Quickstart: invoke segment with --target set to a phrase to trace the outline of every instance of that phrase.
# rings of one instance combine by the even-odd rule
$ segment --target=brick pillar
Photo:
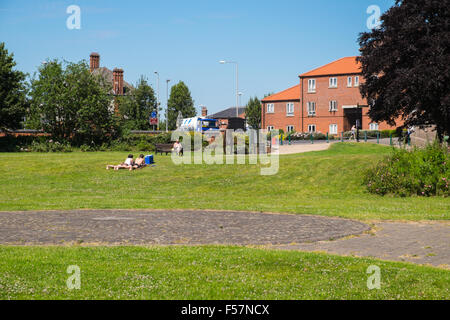
[[[115,95],[123,95],[124,90],[123,89],[123,73],[124,73],[123,69],[121,69],[115,68],[113,71],[113,90]]]
[[[97,53],[94,52],[90,54],[90,71],[93,72],[94,70],[99,68],[100,62],[100,55]]]

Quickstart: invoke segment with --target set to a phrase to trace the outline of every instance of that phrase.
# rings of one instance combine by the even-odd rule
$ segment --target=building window
[[[329,127],[329,133],[332,134],[338,134],[338,128],[337,124],[331,124]]]
[[[287,103],[286,106],[286,112],[287,116],[293,116],[294,114],[294,103]]]
[[[354,85],[355,87],[359,86],[359,76],[355,76]]]
[[[369,126],[369,130],[379,130],[379,125],[376,123],[370,123]]]
[[[316,114],[316,103],[314,102],[308,102],[307,105],[308,116],[315,116]]]
[[[267,104],[267,113],[274,113],[274,104]]]
[[[315,133],[316,131],[316,126],[315,124],[312,124],[308,125],[308,132],[311,133]]]
[[[308,92],[312,93],[316,92],[316,80],[314,79],[309,79],[308,82]]]
[[[334,112],[338,111],[337,102],[338,101],[330,101],[329,106],[329,110],[330,112]]]
[[[288,134],[290,132],[294,132],[295,130],[294,126],[293,125],[289,125],[288,124],[287,129]]]
[[[347,80],[347,87],[352,87],[352,77],[348,77]]]
[[[329,87],[332,88],[337,88],[337,78],[335,77],[331,78],[329,80]]]
[[[272,126],[268,126],[267,129],[269,132],[275,129],[274,128],[273,126]]]

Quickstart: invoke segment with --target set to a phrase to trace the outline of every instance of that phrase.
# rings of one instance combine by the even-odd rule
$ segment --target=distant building
[[[108,82],[112,84],[112,88],[111,95],[116,96],[121,96],[129,94],[134,88],[132,85],[124,81],[124,70],[119,68],[114,68],[111,72],[111,70],[105,67],[100,67],[100,56],[97,52],[90,53],[90,70],[93,75],[99,75]],[[114,106],[117,112],[117,106],[115,103]]]
[[[305,73],[299,75],[300,83],[293,87],[262,99],[262,129],[281,129],[287,132],[291,131],[304,132],[318,132],[336,135],[344,131],[349,131],[358,121],[363,130],[374,130],[395,129],[385,123],[375,123],[371,121],[368,115],[369,108],[366,100],[362,98],[359,89],[360,84],[364,82],[361,70],[361,65],[357,62],[356,57],[346,57]]]
[[[301,89],[300,85],[295,85],[295,86],[275,94],[266,97],[261,101],[262,105],[262,124],[261,128],[270,130],[275,129],[282,129],[286,132],[293,131],[300,131],[299,119],[301,118],[301,108],[300,101]]]
[[[202,116],[205,117],[215,119],[219,120],[218,121],[219,129],[227,129],[229,120],[233,118],[237,118],[236,115],[236,107],[231,107],[213,114],[209,115],[207,115],[207,111],[206,107],[202,107]],[[245,119],[245,107],[239,107],[238,110],[238,118]]]

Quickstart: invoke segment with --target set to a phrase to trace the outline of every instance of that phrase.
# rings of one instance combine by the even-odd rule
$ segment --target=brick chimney
[[[124,91],[123,78],[123,73],[124,73],[123,69],[114,68],[116,69],[113,70],[113,90],[115,95],[123,95]]]
[[[206,117],[208,113],[207,107],[206,106],[202,106],[201,112],[202,116],[202,117]]]
[[[98,53],[94,52],[90,54],[90,71],[93,72],[94,70],[99,68],[100,64],[100,55]]]

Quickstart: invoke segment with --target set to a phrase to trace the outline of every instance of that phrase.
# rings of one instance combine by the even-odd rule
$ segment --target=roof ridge
[[[343,57],[328,63],[324,65],[323,65],[311,70],[300,74],[299,77],[301,77],[306,74],[312,73],[318,70],[326,67],[330,65],[345,59],[354,58],[355,58],[355,62],[358,56],[345,56],[347,57]]]
[[[263,98],[262,100],[261,98],[261,101],[265,101],[271,99],[269,98],[274,97],[282,94],[286,92],[295,88],[300,87],[300,84],[297,84],[293,86],[281,91],[275,93]]]

